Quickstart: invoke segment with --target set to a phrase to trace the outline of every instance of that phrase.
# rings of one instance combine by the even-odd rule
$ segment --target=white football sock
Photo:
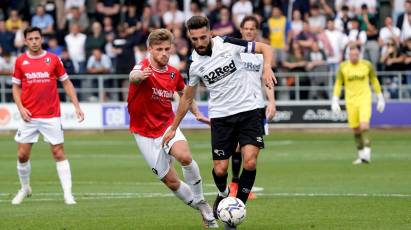
[[[218,191],[218,194],[223,197],[227,197],[229,195],[229,191],[230,192],[228,187],[227,186],[224,192],[222,192]]]
[[[17,161],[17,170],[22,189],[28,189],[30,186],[30,180],[31,166],[30,161],[25,162],[23,163],[19,163],[21,162]]]
[[[172,192],[181,200],[186,204],[194,208],[195,208],[193,194],[190,188],[185,182],[181,181],[180,180],[180,185],[178,189],[175,191]]]
[[[369,161],[371,160],[371,148],[369,147],[364,147],[363,151],[363,155],[362,159]]]
[[[72,193],[72,187],[71,172],[69,163],[67,159],[65,160],[56,162],[56,164],[58,175],[61,183],[62,189],[63,187],[64,194],[71,195]]]
[[[183,174],[186,182],[190,188],[193,194],[195,204],[202,200],[204,200],[202,181],[198,165],[195,160],[191,160],[193,161],[188,165],[182,167]]]

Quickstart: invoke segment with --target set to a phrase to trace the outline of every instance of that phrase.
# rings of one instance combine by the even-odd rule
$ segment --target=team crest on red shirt
[[[173,72],[170,73],[170,78],[173,79],[174,79],[175,75],[175,73]]]
[[[51,60],[48,56],[46,59],[45,57],[45,61],[48,65],[51,61]]]

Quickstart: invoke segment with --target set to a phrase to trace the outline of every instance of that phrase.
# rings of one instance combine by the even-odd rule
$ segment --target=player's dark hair
[[[186,26],[188,31],[191,30],[195,29],[199,29],[205,27],[209,30],[210,29],[210,25],[209,21],[206,17],[202,16],[193,16],[187,21]]]
[[[247,15],[249,16],[245,16],[241,22],[240,24],[240,28],[243,28],[246,22],[248,21],[252,21],[254,22],[257,29],[259,29],[259,23],[258,19],[255,16],[251,15]]]
[[[24,38],[26,38],[28,33],[37,32],[35,31],[39,32],[39,33],[41,37],[43,36],[42,31],[39,27],[29,27],[25,29],[23,33],[24,34]]]
[[[161,43],[165,41],[169,41],[170,43],[173,41],[174,37],[172,33],[167,29],[154,29],[149,35],[147,41],[147,46],[149,46]]]

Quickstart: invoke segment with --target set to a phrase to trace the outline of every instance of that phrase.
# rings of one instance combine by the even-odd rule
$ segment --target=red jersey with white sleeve
[[[31,118],[45,118],[60,117],[60,100],[58,95],[57,80],[63,81],[69,78],[61,61],[58,56],[55,55],[44,50],[43,53],[37,56],[32,56],[27,52],[22,54],[16,59],[12,81],[15,84],[21,85],[22,91],[21,96],[21,100],[24,107],[29,110],[32,115]]]
[[[162,136],[167,128],[170,126],[175,116],[172,109],[172,100],[174,92],[183,91],[185,84],[183,78],[178,70],[168,64],[166,70],[159,70],[150,65],[150,61],[147,57],[134,67],[132,71],[142,71],[148,67],[152,69],[152,76],[137,84],[130,82],[128,98],[128,109],[130,116],[130,131],[149,138],[156,138]]]

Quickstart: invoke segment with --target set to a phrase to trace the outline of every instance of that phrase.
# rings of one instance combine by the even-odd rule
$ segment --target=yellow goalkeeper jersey
[[[372,64],[366,60],[360,60],[357,64],[353,64],[348,60],[340,64],[339,68],[337,72],[336,79],[334,87],[333,95],[339,98],[341,92],[341,88],[344,83],[345,91],[345,97],[346,103],[353,104],[371,103],[371,96],[370,81],[373,86],[374,90],[377,94],[381,93],[381,87]]]

